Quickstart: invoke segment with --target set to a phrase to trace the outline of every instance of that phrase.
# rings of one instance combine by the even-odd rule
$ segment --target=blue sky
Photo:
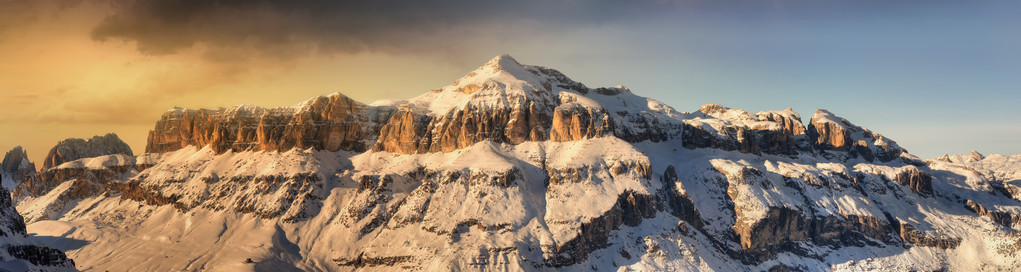
[[[720,5],[693,11],[669,11],[656,17],[628,22],[586,35],[609,37],[612,45],[562,61],[556,66],[576,79],[591,85],[625,84],[640,94],[661,100],[681,110],[691,111],[704,103],[719,103],[726,106],[754,111],[793,107],[807,121],[816,108],[828,109],[858,124],[888,135],[917,155],[925,157],[976,150],[986,153],[1021,153],[1021,69],[1021,35],[1015,34],[1021,25],[1019,2],[992,2],[944,3],[936,1],[895,4],[869,3],[802,6],[777,1],[778,5]],[[535,57],[517,57],[523,61],[554,58],[559,54],[537,53]]]

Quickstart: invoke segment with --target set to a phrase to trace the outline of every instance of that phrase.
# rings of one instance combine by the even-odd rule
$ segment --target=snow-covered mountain
[[[510,56],[499,56],[451,84],[407,100],[389,100],[363,104],[338,93],[314,98],[295,106],[269,109],[246,105],[215,109],[170,109],[150,132],[145,154],[107,154],[70,160],[47,168],[38,178],[52,184],[45,193],[22,195],[15,201],[34,235],[84,243],[56,243],[84,270],[184,270],[188,271],[287,270],[345,271],[350,270],[658,270],[782,271],[791,270],[949,270],[1014,269],[1019,265],[1021,203],[1009,180],[996,173],[1017,173],[1018,166],[999,160],[981,164],[952,159],[919,160],[892,140],[824,110],[817,110],[806,125],[793,109],[751,113],[710,103],[689,114],[633,93],[627,87],[589,88],[550,68],[520,64]]]
[[[73,260],[68,258],[61,250],[44,245],[39,237],[32,237],[27,233],[25,221],[14,207],[9,191],[5,188],[0,188],[0,271],[75,271],[75,264]],[[6,171],[0,171],[0,178],[6,180]],[[14,149],[24,153],[19,146]]]
[[[940,161],[962,165],[976,171],[988,179],[993,181],[994,188],[1017,199],[1021,200],[1021,155],[1013,155],[1007,156],[999,154],[994,154],[986,156],[974,151],[967,154],[944,155],[934,159]]]
[[[0,161],[0,176],[4,177],[1,182],[4,189],[11,191],[16,186],[25,180],[34,178],[36,167],[28,158],[27,151],[20,146],[17,146],[6,153],[2,161]]]

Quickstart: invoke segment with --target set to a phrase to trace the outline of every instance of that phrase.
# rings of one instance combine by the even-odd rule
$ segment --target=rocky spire
[[[122,154],[134,156],[129,146],[124,142],[114,133],[109,133],[102,136],[95,136],[90,139],[86,140],[78,138],[70,138],[60,141],[50,151],[44,161],[43,169],[47,169],[58,166],[62,163],[84,158],[115,154]]]
[[[984,155],[976,151],[972,150],[969,154],[970,157],[976,161],[980,161],[984,159],[985,157]]]
[[[31,170],[34,171],[36,166],[28,160],[27,152],[20,146],[16,146],[11,150],[6,153],[2,161],[0,169],[1,170],[6,173],[14,173],[23,168],[30,166]]]
[[[36,167],[33,162],[29,161],[27,153],[21,146],[17,146],[5,154],[0,168],[0,172],[5,173],[11,182],[3,185],[5,188],[10,189],[22,182],[35,176],[36,171]]]

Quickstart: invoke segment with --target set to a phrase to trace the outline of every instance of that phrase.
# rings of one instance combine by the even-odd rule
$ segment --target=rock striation
[[[727,150],[734,150],[745,153],[760,154],[797,155],[799,150],[804,150],[804,144],[799,145],[799,141],[804,141],[805,135],[805,128],[801,121],[801,116],[789,108],[782,111],[764,111],[753,115],[743,110],[728,108],[718,104],[707,104],[700,107],[694,118],[684,120],[684,128],[683,145],[687,148],[713,148]]]
[[[670,121],[677,112],[659,102],[634,95],[625,86],[590,89],[555,70],[543,67],[522,65],[509,56],[499,56],[450,85],[410,100],[384,101],[368,105],[357,102],[339,93],[315,98],[296,106],[270,109],[245,105],[229,108],[191,110],[178,108],[165,112],[147,138],[146,153],[163,153],[177,150],[187,146],[210,147],[217,152],[253,150],[284,151],[294,148],[335,151],[344,150],[360,152],[368,150],[407,154],[454,151],[484,141],[514,144],[530,141],[573,141],[598,137],[613,136],[632,142],[650,141],[657,142],[678,137],[682,128],[680,123]]]
[[[391,114],[393,109],[386,107],[369,107],[338,93],[325,96],[316,97],[294,107],[285,107],[270,109],[247,105],[240,105],[232,108],[206,109],[195,110],[179,108],[175,108],[163,114],[153,130],[149,134],[146,149],[146,153],[162,153],[176,150],[188,146],[204,147],[209,146],[218,153],[249,150],[285,151],[293,148],[335,151],[341,150],[356,151],[364,151],[373,144],[380,126]]]
[[[892,140],[866,129],[855,125],[843,118],[837,116],[826,110],[818,109],[811,119],[807,133],[813,144],[817,150],[846,152],[849,157],[854,158],[859,157],[867,161],[873,161],[888,162],[898,157],[905,151]]]
[[[43,170],[52,168],[58,166],[63,163],[80,159],[115,154],[124,154],[132,157],[132,151],[128,145],[124,142],[114,133],[109,133],[102,136],[95,136],[90,139],[86,140],[78,138],[68,138],[57,143],[49,152],[44,161]]]
[[[907,166],[905,169],[897,173],[893,180],[899,184],[910,188],[918,194],[930,196],[933,194],[932,183],[932,177],[926,173],[913,166]]]

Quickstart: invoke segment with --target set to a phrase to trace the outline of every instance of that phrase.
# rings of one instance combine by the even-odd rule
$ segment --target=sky
[[[820,107],[889,137],[919,157],[969,152],[1021,154],[1021,20],[1021,1],[980,1],[690,0],[622,1],[600,0],[451,1],[201,0],[0,0],[0,151],[23,145],[37,165],[58,140],[116,133],[138,153],[144,152],[146,137],[162,113],[173,107],[211,108],[245,104],[273,107],[294,105],[312,97],[339,91],[361,102],[409,98],[450,83],[495,56],[508,53],[522,63],[555,68],[590,87],[624,85],[637,94],[662,101],[680,111],[695,111],[701,104],[716,103],[753,112],[791,107],[806,120]]]

